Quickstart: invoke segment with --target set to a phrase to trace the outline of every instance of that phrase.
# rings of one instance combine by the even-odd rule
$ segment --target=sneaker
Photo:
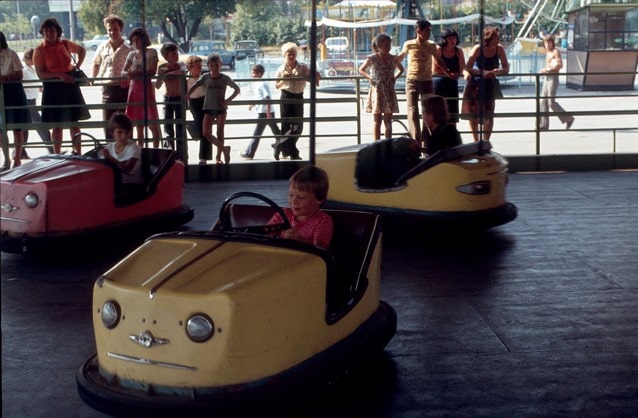
[[[207,164],[207,160],[203,159],[200,159],[199,161],[199,165],[205,165]]]
[[[573,118],[567,122],[566,125],[566,130],[569,130],[571,127],[574,121],[574,118]]]
[[[251,156],[245,153],[240,153],[240,156],[245,159],[248,160],[253,160],[254,157]]]

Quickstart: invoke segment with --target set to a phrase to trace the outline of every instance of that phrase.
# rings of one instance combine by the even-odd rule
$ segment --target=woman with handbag
[[[495,27],[488,27],[484,29],[481,43],[473,47],[464,70],[464,77],[467,83],[464,92],[462,113],[469,114],[469,122],[474,141],[478,141],[481,131],[485,140],[489,140],[493,129],[493,118],[496,98],[502,98],[502,93],[496,76],[508,74],[509,70],[509,65],[504,47],[500,43],[500,36],[499,29]],[[479,125],[482,125],[482,132]]]
[[[35,48],[33,59],[36,72],[39,78],[43,80],[42,110],[42,122],[74,122],[89,119],[90,115],[79,86],[74,77],[74,72],[79,69],[86,55],[85,47],[66,39],[61,39],[62,27],[55,18],[47,18],[42,22],[39,32],[44,38],[43,42]],[[63,127],[53,127],[51,136],[53,143],[54,153],[61,153]],[[74,154],[81,154],[80,127],[71,125],[70,130]],[[73,58],[72,54],[78,54],[77,63]]]

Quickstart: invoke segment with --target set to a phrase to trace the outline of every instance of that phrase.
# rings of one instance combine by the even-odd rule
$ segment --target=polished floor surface
[[[553,174],[511,175],[507,198],[519,207],[517,220],[478,236],[456,233],[443,237],[415,231],[408,226],[384,231],[382,298],[394,306],[398,314],[398,331],[383,355],[365,368],[341,379],[309,402],[269,414],[274,416],[317,417],[530,416],[638,416],[638,172],[577,172]],[[4,417],[103,417],[79,399],[74,372],[95,350],[90,319],[92,284],[97,277],[131,249],[130,242],[104,248],[89,242],[82,253],[63,252],[51,257],[2,254],[1,266],[2,338],[2,413]],[[188,226],[195,229],[209,229],[225,196],[236,191],[257,191],[285,204],[287,185],[285,181],[187,183],[185,201],[195,208],[195,218]]]

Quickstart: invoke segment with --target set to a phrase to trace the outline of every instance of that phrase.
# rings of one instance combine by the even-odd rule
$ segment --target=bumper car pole
[[[479,74],[479,85],[480,83],[479,92],[479,96],[478,98],[480,102],[479,109],[479,121],[481,121],[479,133],[478,150],[478,155],[484,155],[483,140],[485,121],[485,79],[483,79],[482,70]],[[479,14],[480,18],[479,23],[479,42],[483,43],[482,42],[483,33],[484,27],[484,0],[479,0]]]
[[[318,80],[316,60],[317,50],[317,43],[316,4],[316,0],[312,0],[312,16],[310,34],[310,43],[309,47],[311,55],[310,61],[310,79],[311,83],[310,88],[310,136],[309,140],[310,156],[309,154],[310,164],[315,164],[316,154],[315,145],[316,143],[315,138],[316,128],[315,124],[316,112],[316,87]]]

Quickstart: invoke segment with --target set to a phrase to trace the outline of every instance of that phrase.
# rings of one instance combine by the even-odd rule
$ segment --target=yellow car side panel
[[[150,240],[104,275],[106,279],[94,287],[93,305],[100,308],[107,300],[114,300],[121,305],[122,319],[114,329],[108,330],[102,323],[99,309],[92,313],[101,372],[104,376],[174,387],[215,387],[248,382],[275,374],[313,356],[347,336],[378,308],[380,247],[376,248],[369,272],[378,272],[372,277],[363,300],[340,321],[332,325],[326,325],[326,269],[323,260],[315,255],[299,251],[249,243],[224,243],[214,240],[190,238],[161,238]],[[215,332],[212,338],[202,344],[191,341],[186,334],[185,325],[191,315],[203,312],[214,321]],[[168,340],[168,344],[155,344],[147,348],[133,341],[129,336],[137,336],[148,330],[155,338]],[[144,360],[140,362],[121,360],[120,355]]]
[[[355,184],[355,165],[357,154],[355,150],[342,152],[334,151],[317,155],[317,165],[326,170],[331,182],[327,200],[363,205],[392,208],[398,207],[408,210],[454,212],[473,211],[494,208],[505,204],[505,189],[507,181],[507,162],[499,154],[489,153],[479,157],[468,157],[439,164],[409,179],[406,186],[398,190],[383,190],[376,192],[363,192],[358,190]],[[455,190],[459,186],[485,180],[491,182],[491,193],[483,195],[469,195]]]

